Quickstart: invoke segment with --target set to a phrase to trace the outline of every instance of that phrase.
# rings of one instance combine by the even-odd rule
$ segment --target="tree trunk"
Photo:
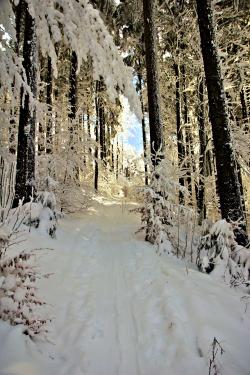
[[[115,163],[114,158],[114,141],[112,141],[111,144],[111,171],[114,172],[114,167]]]
[[[98,180],[99,176],[98,159],[98,150],[99,134],[98,130],[99,120],[99,101],[98,97],[99,93],[99,86],[100,82],[98,81],[96,81],[95,100],[96,115],[95,132],[95,140],[97,144],[95,147],[95,151],[94,155],[95,159],[94,181],[94,187],[97,192],[98,190]]]
[[[138,73],[138,86],[140,98],[142,115],[142,130],[143,148],[144,162],[145,180],[145,184],[147,187],[148,183],[148,174],[147,155],[147,147],[146,130],[145,115],[144,110],[144,106],[142,92],[142,78],[141,73]]]
[[[220,203],[222,218],[235,221],[244,220],[239,183],[238,179],[236,161],[232,146],[232,142],[224,88],[215,37],[211,0],[196,0],[202,52],[208,93],[209,106],[213,137],[217,171],[217,185]],[[246,233],[246,226],[243,222],[241,229],[235,231],[235,236],[238,243],[242,245],[246,245],[248,241]]]
[[[70,83],[69,92],[69,118],[71,122],[69,132],[70,130],[70,144],[71,150],[74,150],[75,132],[75,123],[77,107],[77,73],[76,75],[77,69],[77,56],[75,51],[72,51],[71,56],[70,75],[69,79]]]
[[[53,79],[52,66],[51,59],[52,58],[48,57],[47,66],[46,85],[46,101],[48,112],[47,120],[46,135],[46,154],[51,154],[53,151],[53,144],[52,123],[52,99],[53,83]]]
[[[201,225],[206,216],[205,197],[205,168],[206,140],[205,123],[204,100],[204,79],[202,78],[198,85],[198,116],[199,138],[200,149],[199,164],[199,176],[198,197],[197,201],[198,217],[198,221],[199,225]]]
[[[244,88],[242,87],[240,91],[240,99],[241,105],[242,117],[243,121],[244,131],[248,132],[249,131],[248,122],[248,114],[246,101]]]
[[[150,134],[151,152],[152,162],[155,167],[158,164],[162,158],[162,156],[157,154],[164,151],[164,146],[163,129],[160,110],[160,99],[158,79],[157,60],[157,44],[154,18],[155,6],[155,0],[143,0],[144,29],[145,47],[146,59],[147,81],[148,103]]]
[[[119,146],[118,139],[117,137],[116,152],[116,180],[118,180],[119,174]]]
[[[19,5],[14,6],[15,22],[16,36],[15,51],[17,55],[19,55],[20,49],[21,32],[22,26],[24,20],[25,12],[25,7],[24,0],[20,0],[18,4]]]
[[[89,110],[87,110],[87,124],[88,138],[90,142],[91,139],[91,130],[90,119]],[[92,150],[90,146],[89,148],[89,158],[91,161],[92,154]]]
[[[76,120],[77,105],[78,99],[78,91],[77,86],[78,88],[77,75],[77,65],[78,67],[77,55],[75,51],[72,51],[71,55],[70,70],[70,75],[69,79],[70,83],[69,92],[69,115],[68,115],[70,123],[69,132],[70,137],[69,140],[69,144],[71,151],[76,151],[75,148],[76,138],[78,134],[78,124]],[[77,184],[79,181],[79,166],[75,164],[74,169],[75,180]]]
[[[176,93],[175,91],[176,96],[175,100],[176,108],[176,124],[177,136],[178,158],[179,171],[181,174],[181,170],[185,156],[185,152],[183,136],[181,126],[181,114],[180,93],[180,79],[179,68],[178,64],[174,64],[175,75],[176,79]],[[184,204],[184,196],[181,190],[179,193],[179,202],[180,204]],[[184,178],[180,176],[179,181],[180,185],[184,187]]]
[[[35,185],[35,135],[36,113],[35,108],[30,108],[30,100],[29,95],[25,92],[24,105],[20,107],[18,136],[17,159],[16,173],[15,194],[13,205],[15,208],[18,204],[19,200],[23,198],[24,202],[28,202],[34,191]],[[27,3],[25,3],[25,25],[23,51],[23,64],[27,78],[27,82],[29,85],[34,98],[36,98],[37,92],[37,39],[35,27],[35,21],[29,13]],[[22,98],[24,93],[22,88],[21,93],[21,104],[22,102]]]
[[[99,117],[100,137],[100,159],[103,161],[107,160],[106,159],[106,141],[105,122],[105,116],[104,101],[102,95],[103,95],[104,87],[104,83],[102,78],[99,83],[99,91],[100,95],[98,99],[99,113]]]
[[[45,90],[43,83],[46,82],[46,68],[45,59],[40,52],[39,57],[39,62],[40,80],[42,84],[41,87],[39,94],[39,101],[43,103],[46,99]],[[39,122],[38,127],[38,156],[39,156],[43,155],[46,151],[46,132],[45,125],[43,122]]]
[[[192,138],[190,126],[188,122],[188,100],[186,90],[186,72],[185,67],[183,64],[181,67],[182,85],[183,107],[183,116],[185,131],[185,140],[186,148],[185,157],[186,181],[189,194],[191,203],[192,201],[192,177],[191,179],[192,173],[192,159],[193,155],[192,144]]]
[[[20,44],[21,36],[21,27],[24,22],[24,1],[20,0],[18,4],[17,5],[13,5],[13,9],[15,16],[15,23],[16,39],[15,46],[14,46],[16,54],[19,56],[20,52],[20,48],[21,42]],[[16,151],[16,132],[17,126],[16,121],[17,109],[15,108],[16,109],[11,109],[10,114],[9,140],[9,152],[14,155],[15,155]],[[15,78],[12,86],[14,89],[15,82]]]
[[[240,100],[241,104],[242,116],[243,120],[247,120],[248,116],[247,110],[247,106],[245,96],[245,92],[243,86],[240,91]]]

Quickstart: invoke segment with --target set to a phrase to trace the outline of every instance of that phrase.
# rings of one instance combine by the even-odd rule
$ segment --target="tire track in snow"
[[[137,332],[135,321],[133,318],[131,307],[131,300],[130,291],[126,282],[124,269],[127,264],[128,259],[124,255],[126,254],[126,250],[122,245],[121,253],[119,253],[119,259],[116,259],[116,278],[117,282],[116,287],[116,300],[118,323],[117,329],[120,342],[121,362],[120,370],[118,375],[125,375],[129,373],[132,375],[139,375],[141,374],[138,357]],[[126,365],[130,362],[130,368]]]
[[[133,310],[131,298],[131,296],[130,295],[129,302],[129,306],[130,314],[132,318],[133,326],[135,334],[135,344],[136,362],[137,374],[140,375],[142,374],[139,358],[139,339],[138,341],[139,336],[138,327],[134,311]],[[129,287],[127,279],[125,275],[125,272],[123,268],[123,278],[126,284],[127,291],[128,289],[129,291]]]
[[[115,336],[117,344],[118,354],[119,362],[116,368],[116,374],[119,375],[120,375],[120,366],[122,362],[122,358],[121,345],[119,331],[119,323],[118,325],[119,318],[119,314],[117,302],[118,298],[118,284],[117,275],[116,273],[115,281],[115,285],[114,302],[115,322]]]

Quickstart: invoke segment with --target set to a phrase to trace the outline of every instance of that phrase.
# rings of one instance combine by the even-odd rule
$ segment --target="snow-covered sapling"
[[[40,276],[34,265],[34,261],[36,250],[31,251],[23,250],[16,245],[20,242],[19,224],[19,220],[15,220],[13,227],[10,220],[8,223],[1,223],[0,228],[0,320],[9,321],[11,325],[23,324],[23,332],[32,338],[36,335],[41,334],[46,334],[48,319],[46,318],[43,306],[46,303],[38,297],[37,292],[36,281]]]
[[[245,284],[247,285],[250,279],[250,250],[237,244],[235,240],[235,227],[238,223],[229,223],[224,219],[218,221],[210,227],[206,227],[200,240],[197,253],[197,258],[196,262],[198,267],[201,271],[206,273],[215,272],[225,280],[229,282],[233,286],[241,284]]]

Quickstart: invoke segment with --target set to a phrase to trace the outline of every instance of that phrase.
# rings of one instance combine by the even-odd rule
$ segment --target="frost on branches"
[[[209,273],[212,272],[216,277],[223,278],[228,283],[233,286],[244,285],[249,287],[250,273],[250,250],[236,243],[234,233],[234,226],[237,224],[229,223],[225,220],[220,220],[210,227],[205,228],[198,247],[197,258],[197,263],[198,267],[201,271]]]
[[[0,98],[5,99],[4,103],[1,103],[1,111],[0,113],[2,125],[3,125],[9,122],[9,115],[7,110],[7,112],[3,110],[9,100],[11,100],[11,104],[13,111],[15,106],[19,105],[21,87],[23,87],[24,93],[29,95],[31,108],[37,104],[34,99],[30,88],[27,82],[27,78],[22,63],[22,59],[17,54],[14,48],[16,41],[15,28],[13,22],[14,16],[11,4],[11,2],[7,0],[2,0],[0,3],[1,8],[0,17]]]
[[[50,56],[53,70],[55,78],[57,75],[57,55],[55,45],[60,42],[62,42],[76,52],[78,64],[78,72],[83,61],[87,61],[88,56],[92,58],[93,72],[93,78],[97,81],[101,75],[106,83],[108,93],[112,99],[118,97],[119,93],[123,93],[127,97],[132,110],[140,117],[141,116],[140,103],[132,83],[132,69],[125,66],[117,48],[114,43],[112,37],[108,31],[97,10],[86,0],[27,0],[29,13],[35,19],[37,36],[40,48],[43,56]],[[11,20],[15,19],[10,0],[4,0],[4,11],[1,16],[0,21],[2,25],[0,46],[5,48],[0,48],[0,70],[1,90],[6,90],[11,93],[16,92],[18,97],[21,85],[25,85],[26,79],[21,62],[21,58],[18,58],[11,46],[16,40],[15,30]],[[13,2],[17,5],[20,1]]]

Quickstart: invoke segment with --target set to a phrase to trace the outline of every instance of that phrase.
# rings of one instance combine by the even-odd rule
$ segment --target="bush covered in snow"
[[[176,237],[176,232],[175,228],[177,227],[180,213],[180,208],[177,202],[180,185],[173,177],[175,175],[174,166],[166,157],[155,168],[152,175],[150,186],[144,188],[145,204],[140,210],[142,214],[142,221],[143,225],[142,229],[145,229],[146,233],[146,240],[157,245],[157,253],[169,252],[178,252]]]
[[[9,321],[11,325],[23,324],[23,332],[32,338],[38,334],[44,334],[48,331],[46,327],[48,319],[44,317],[44,310],[43,306],[45,303],[37,297],[36,279],[40,277],[34,265],[35,254],[36,250],[31,251],[19,250],[17,244],[22,241],[22,233],[19,228],[21,223],[17,213],[4,223],[0,223],[0,320]],[[14,221],[14,226],[11,225]]]
[[[197,264],[199,269],[204,272],[216,274],[219,277],[223,277],[225,281],[229,282],[232,285],[238,285],[240,284],[249,285],[250,275],[250,250],[237,244],[234,234],[234,226],[237,224],[229,223],[224,219],[218,221],[214,224],[205,228],[198,247],[197,258]]]
[[[55,237],[55,233],[56,231],[58,218],[60,214],[56,209],[56,200],[53,192],[42,191],[37,193],[36,200],[26,203],[20,207],[20,215],[22,218],[23,224],[37,228],[42,232],[47,233],[53,238]]]
[[[91,195],[91,194],[88,187],[81,187],[77,185],[73,182],[68,181],[67,184],[61,185],[57,190],[57,196],[59,200],[60,206],[63,213],[72,213],[80,211],[84,209],[88,206]]]

